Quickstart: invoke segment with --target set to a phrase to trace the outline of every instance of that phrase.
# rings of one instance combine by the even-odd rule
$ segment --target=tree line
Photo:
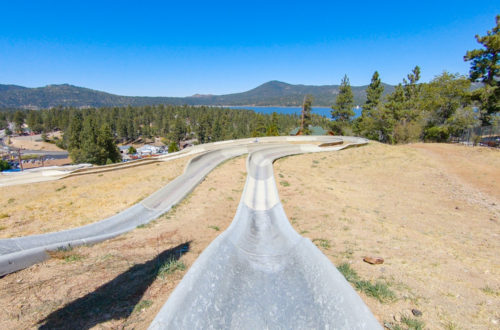
[[[57,140],[58,146],[68,150],[74,162],[88,162],[98,164],[103,164],[120,160],[116,150],[116,143],[128,143],[139,138],[148,139],[161,136],[166,144],[172,145],[171,150],[175,150],[181,141],[195,139],[200,143],[214,142],[222,140],[264,136],[287,135],[299,123],[299,116],[294,114],[262,114],[249,110],[238,110],[218,107],[158,105],[154,106],[98,108],[79,109],[73,108],[55,108],[43,110],[16,110],[0,112],[0,129],[7,127],[8,122],[14,123],[14,131],[21,132],[25,123],[35,134],[60,130],[64,132],[62,139]],[[327,127],[329,119],[314,114],[311,118],[313,125]]]
[[[347,75],[343,76],[340,89],[331,113],[332,117],[331,128],[336,134],[349,135],[354,134],[387,143],[405,143],[419,140],[445,142],[452,136],[459,136],[469,128],[481,125],[499,125],[500,97],[500,14],[496,19],[496,26],[484,36],[476,36],[476,39],[484,48],[466,52],[463,60],[472,62],[468,77],[461,75],[444,72],[428,83],[419,83],[421,71],[417,65],[396,87],[394,91],[385,98],[381,97],[384,90],[378,71],[374,72],[369,86],[366,91],[367,99],[362,109],[362,115],[355,119],[353,110],[354,102],[353,95]]]
[[[24,123],[35,133],[63,130],[64,135],[56,144],[69,151],[74,162],[89,162],[100,164],[118,161],[119,157],[115,142],[129,142],[139,138],[163,137],[172,151],[178,149],[180,141],[194,139],[199,143],[260,136],[286,135],[294,128],[299,126],[302,134],[311,134],[310,126],[328,127],[336,135],[356,135],[390,144],[417,141],[447,141],[450,136],[460,136],[466,129],[479,125],[498,125],[500,106],[500,14],[496,19],[496,26],[484,36],[475,36],[483,48],[466,52],[463,60],[472,62],[469,76],[444,72],[428,83],[419,83],[421,70],[417,65],[395,88],[391,94],[383,97],[384,88],[379,74],[376,70],[366,91],[367,100],[363,106],[361,116],[354,119],[354,97],[347,74],[342,78],[340,88],[331,112],[331,120],[311,113],[313,98],[307,94],[304,98],[302,115],[262,114],[253,111],[204,106],[179,106],[171,105],[114,107],[79,109],[62,107],[38,111],[18,110],[0,112],[0,129],[8,127],[8,122],[14,122],[14,130],[21,131]]]

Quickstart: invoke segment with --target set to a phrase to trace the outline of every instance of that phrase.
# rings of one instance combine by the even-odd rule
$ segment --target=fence
[[[481,145],[493,147],[500,147],[500,126],[484,126],[482,127],[478,127],[470,128],[463,133],[460,137],[452,137],[451,142],[461,143],[469,145]]]

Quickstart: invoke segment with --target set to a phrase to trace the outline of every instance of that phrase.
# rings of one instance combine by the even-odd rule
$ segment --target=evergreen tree
[[[210,131],[211,129],[209,120],[207,115],[203,113],[203,116],[202,114],[198,123],[197,134],[197,138],[199,143],[206,143],[209,141],[210,135]]]
[[[375,108],[380,104],[382,95],[384,90],[384,87],[381,82],[378,71],[375,71],[371,79],[371,82],[366,91],[367,100],[363,107],[362,115],[364,116],[369,115],[370,111]]]
[[[266,134],[268,136],[277,136],[279,135],[278,122],[278,116],[276,112],[273,112],[271,117],[271,121],[269,125],[268,126]]]
[[[252,134],[253,137],[260,137],[265,136],[266,132],[266,127],[265,123],[264,116],[260,114],[257,114],[257,118],[255,128]]]
[[[415,106],[415,103],[418,99],[421,88],[421,85],[417,84],[420,79],[420,66],[415,66],[411,73],[407,75],[408,80],[404,79],[403,80],[406,101],[410,107]]]
[[[304,98],[301,116],[301,126],[300,128],[303,135],[310,135],[311,133],[310,129],[311,121],[311,116],[313,97],[312,95],[306,95]]]
[[[171,140],[172,140],[179,145],[180,141],[184,140],[186,136],[187,129],[183,118],[182,119],[180,115],[178,115],[174,123],[174,126],[172,131],[171,132]]]
[[[97,164],[105,164],[118,162],[122,159],[120,153],[115,143],[109,124],[105,123],[101,127],[97,136],[96,144],[99,152]]]
[[[215,121],[214,125],[212,129],[212,135],[213,141],[218,141],[222,140],[223,135],[223,131],[220,115]]]
[[[371,82],[366,91],[367,96],[367,100],[364,105],[362,111],[362,115],[353,122],[354,130],[357,133],[370,139],[379,140],[382,138],[381,125],[383,124],[381,121],[381,99],[384,89],[384,87],[381,82],[378,71],[375,71],[372,77]]]
[[[91,116],[86,116],[83,122],[82,129],[80,136],[81,145],[79,149],[74,149],[70,151],[70,155],[75,163],[84,163],[100,164],[100,151],[97,146],[97,135],[95,126],[95,122]]]
[[[475,100],[480,102],[481,114],[481,120],[483,125],[487,125],[492,124],[492,119],[500,110],[500,19],[500,15],[496,15],[496,26],[484,36],[475,35],[476,39],[484,48],[468,51],[464,57],[464,61],[471,61],[470,76],[470,80],[474,82],[479,81],[484,84],[483,88],[477,90],[473,96]]]
[[[333,120],[331,123],[332,129],[337,133],[343,134],[345,130],[349,125],[354,115],[353,107],[354,105],[354,98],[352,90],[350,84],[349,79],[346,74],[341,81],[341,83],[335,104],[332,108],[331,114]]]
[[[20,111],[16,111],[13,119],[15,126],[15,131],[20,134],[23,132],[22,126],[23,126],[25,118],[26,117],[24,112]]]
[[[81,149],[81,135],[83,118],[80,112],[76,112],[71,119],[70,125],[64,134],[64,139],[65,137],[67,141],[68,151],[70,152],[74,149]]]

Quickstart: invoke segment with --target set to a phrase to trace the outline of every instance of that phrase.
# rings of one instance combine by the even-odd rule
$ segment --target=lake
[[[271,114],[274,112],[281,114],[295,114],[300,115],[303,107],[275,107],[253,106],[228,106],[228,108],[235,109],[241,109],[252,110],[259,113],[266,114]],[[312,113],[326,117],[331,118],[331,107],[312,107]],[[355,115],[354,118],[358,118],[361,114],[362,108],[354,108]]]

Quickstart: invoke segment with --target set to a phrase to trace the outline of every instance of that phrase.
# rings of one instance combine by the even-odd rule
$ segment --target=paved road
[[[78,228],[47,234],[0,240],[0,276],[44,260],[48,257],[45,251],[64,247],[98,242],[131,230],[158,217],[180,201],[202,181],[204,177],[220,163],[230,158],[247,153],[247,180],[237,212],[230,227],[208,246],[192,266],[150,326],[151,329],[206,328],[319,328],[380,329],[380,325],[357,294],[332,264],[311,241],[298,235],[291,226],[281,205],[273,175],[272,163],[275,159],[289,155],[313,152],[336,151],[351,145],[365,144],[365,140],[356,138],[314,137],[277,137],[270,138],[238,140],[199,146],[178,156],[199,153],[189,163],[182,175],[141,202],[118,214],[102,221]],[[302,142],[312,139],[327,144],[334,144],[343,140],[344,144],[340,146],[319,147],[314,145],[290,144],[295,141]]]

